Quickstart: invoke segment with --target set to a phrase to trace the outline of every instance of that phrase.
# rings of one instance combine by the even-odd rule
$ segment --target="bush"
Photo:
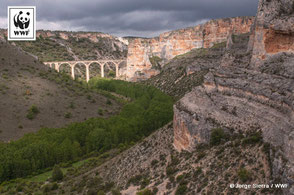
[[[66,112],[68,113],[65,113],[64,117],[68,119],[72,117],[72,114],[70,112]]]
[[[111,105],[112,104],[111,100],[107,99],[106,103],[107,105]]]
[[[186,184],[180,184],[177,189],[175,195],[182,195],[186,194],[187,190],[187,188]]]
[[[184,174],[182,175],[177,176],[176,180],[177,182],[178,183],[179,183],[184,179],[185,175]]]
[[[76,108],[75,107],[74,102],[70,102],[70,106],[68,106],[72,109]]]
[[[152,167],[156,165],[159,161],[157,159],[153,159],[155,160],[152,160],[151,165]]]
[[[51,190],[57,190],[58,189],[58,185],[55,181],[52,185]]]
[[[36,105],[32,105],[28,111],[28,112],[26,117],[31,120],[34,119],[39,112],[39,110]]]
[[[246,182],[246,181],[250,180],[251,176],[251,173],[247,170],[245,168],[241,168],[238,172],[238,176],[239,178],[242,182]]]
[[[63,179],[63,173],[60,167],[56,165],[53,170],[52,175],[53,182],[54,181],[59,181]]]
[[[152,68],[157,69],[159,69],[160,71],[161,67],[160,62],[163,60],[159,57],[157,56],[153,56],[148,58],[150,59],[149,60],[152,66]]]
[[[120,191],[118,189],[115,189],[111,190],[112,195],[121,195]]]
[[[51,190],[51,185],[50,184],[46,184],[43,188],[43,192],[46,194],[47,193]]]
[[[103,190],[99,190],[97,193],[97,195],[105,195],[105,192]]]
[[[98,109],[98,114],[101,116],[103,116],[103,110],[102,109]]]
[[[226,135],[223,129],[221,128],[214,128],[216,129],[212,129],[210,141],[211,146],[212,145],[219,145],[223,139],[224,140],[225,140],[227,136]]]
[[[109,77],[114,78],[116,75],[116,73],[112,70],[110,70],[108,74]]]
[[[153,195],[153,192],[149,189],[144,189],[144,190],[136,193],[136,195]]]
[[[262,134],[259,130],[259,132],[256,132],[243,139],[242,142],[243,145],[251,144],[255,144],[260,142],[261,140],[262,142]]]

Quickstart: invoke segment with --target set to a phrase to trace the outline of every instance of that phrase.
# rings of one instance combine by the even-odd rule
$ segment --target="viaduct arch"
[[[85,65],[86,69],[86,81],[88,82],[90,79],[90,70],[89,68],[91,64],[96,63],[100,65],[101,71],[101,77],[104,77],[104,65],[107,63],[112,63],[115,65],[116,69],[116,78],[120,77],[119,76],[119,66],[122,62],[126,62],[126,60],[124,59],[121,59],[117,60],[99,60],[81,61],[59,61],[49,62],[45,62],[43,63],[51,68],[55,67],[54,68],[58,73],[60,70],[60,66],[63,64],[68,64],[71,68],[71,76],[74,80],[75,78],[75,74],[74,69],[77,64],[81,64]]]

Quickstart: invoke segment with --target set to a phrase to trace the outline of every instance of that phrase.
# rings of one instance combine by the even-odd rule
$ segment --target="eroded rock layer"
[[[153,59],[155,55],[157,60],[160,64],[163,64],[174,57],[185,53],[196,48],[209,48],[215,45],[226,41],[230,33],[241,34],[250,32],[250,28],[254,21],[254,17],[238,17],[236,18],[231,18],[215,20],[210,21],[204,24],[189,28],[168,32],[162,34],[158,37],[150,39],[144,39],[140,38],[132,40],[129,45],[128,50],[127,78],[130,80],[135,81],[139,79],[145,79],[150,77],[159,73],[156,69],[156,64]]]
[[[259,4],[259,10],[249,45],[249,50],[246,50],[246,43],[241,47],[237,49],[232,48],[228,49],[220,59],[220,65],[211,69],[204,79],[204,83],[187,94],[174,106],[174,145],[177,150],[194,150],[197,145],[201,143],[209,143],[212,129],[217,127],[221,127],[229,132],[239,132],[243,133],[261,131],[263,136],[263,140],[272,146],[271,154],[272,170],[272,175],[274,179],[281,179],[280,181],[288,184],[288,188],[283,192],[286,194],[294,194],[294,152],[294,63],[293,42],[294,38],[293,29],[294,10],[293,1],[265,1],[261,0]],[[275,12],[279,10],[278,14]]]

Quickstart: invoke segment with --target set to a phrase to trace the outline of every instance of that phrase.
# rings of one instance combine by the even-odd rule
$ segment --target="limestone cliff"
[[[163,33],[158,37],[147,39],[138,38],[131,41],[128,48],[127,78],[130,80],[135,81],[139,79],[145,79],[159,73],[160,66],[156,68],[156,63],[152,58],[156,57],[158,64],[164,64],[175,56],[183,54],[193,49],[200,48],[209,48],[219,43],[225,42],[230,33],[237,34],[241,34],[250,32],[250,28],[254,21],[254,17],[239,17],[235,18],[232,18],[213,20],[201,25],[198,25],[194,27]]]
[[[252,37],[253,41],[252,42],[253,52],[253,57],[252,59],[254,64],[258,65],[262,64],[264,60],[276,54],[283,52],[294,53],[294,0],[289,0],[271,1],[263,0],[259,2],[258,11]]]
[[[251,39],[247,49],[246,44],[241,48],[227,50],[220,60],[220,65],[210,69],[209,73],[205,76],[203,85],[195,88],[189,93],[184,96],[174,107],[174,145],[177,150],[194,150],[196,145],[209,142],[211,134],[211,130],[216,127],[221,127],[228,131],[246,133],[254,131],[261,131],[263,136],[264,141],[270,143],[272,148],[271,152],[272,174],[273,179],[280,179],[280,182],[288,184],[288,188],[284,190],[284,194],[294,194],[293,180],[294,176],[294,92],[294,68],[293,64],[294,58],[293,50],[294,30],[294,2],[289,0],[275,1],[260,0],[259,7],[255,23],[252,29]]]

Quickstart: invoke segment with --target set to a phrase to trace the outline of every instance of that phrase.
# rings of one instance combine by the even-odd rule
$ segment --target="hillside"
[[[184,152],[180,153],[174,150],[172,143],[173,137],[173,129],[171,123],[151,135],[140,143],[121,153],[115,150],[99,157],[89,159],[81,165],[69,167],[62,182],[57,184],[57,188],[53,187],[55,183],[49,180],[41,179],[43,176],[20,181],[10,189],[11,192],[20,189],[25,193],[36,192],[46,192],[52,194],[98,194],[96,192],[112,194],[134,194],[145,189],[145,194],[199,194],[220,193],[224,192],[231,193],[250,193],[262,194],[266,193],[273,194],[278,194],[282,192],[276,189],[261,189],[239,190],[230,188],[229,184],[247,182],[260,184],[267,183],[272,179],[271,177],[268,145],[264,144],[258,135],[249,135],[245,136],[236,134],[224,139],[224,137],[218,139],[210,145],[205,145],[192,152]],[[246,165],[246,169],[242,168]]]
[[[40,61],[42,62],[63,61],[91,60],[112,59],[122,59],[126,58],[128,49],[128,40],[112,36],[107,34],[95,32],[78,32],[56,31],[50,31],[38,30],[36,41],[29,42],[25,41],[19,41],[13,42],[19,47],[26,52],[30,54]],[[104,69],[106,77],[110,77],[115,71],[115,65],[111,63],[106,63]],[[92,78],[101,75],[100,65],[96,64],[92,64],[90,73]],[[76,77],[85,80],[85,66],[76,65]],[[121,63],[119,69],[120,75],[124,74],[126,67],[126,63]],[[6,35],[7,31],[3,29],[0,29],[0,39],[6,39]],[[70,75],[70,67],[68,66],[62,65],[60,69]]]
[[[0,44],[0,118],[0,140],[3,141],[15,140],[21,137],[26,133],[35,132],[42,127],[61,127],[72,122],[84,121],[86,119],[99,116],[98,111],[99,109],[103,111],[103,117],[108,117],[116,113],[120,110],[121,105],[112,99],[112,105],[106,104],[109,98],[87,89],[82,83],[74,81],[68,76],[62,74],[58,74],[54,71],[50,70],[31,56],[26,54],[16,47],[1,41]]]

